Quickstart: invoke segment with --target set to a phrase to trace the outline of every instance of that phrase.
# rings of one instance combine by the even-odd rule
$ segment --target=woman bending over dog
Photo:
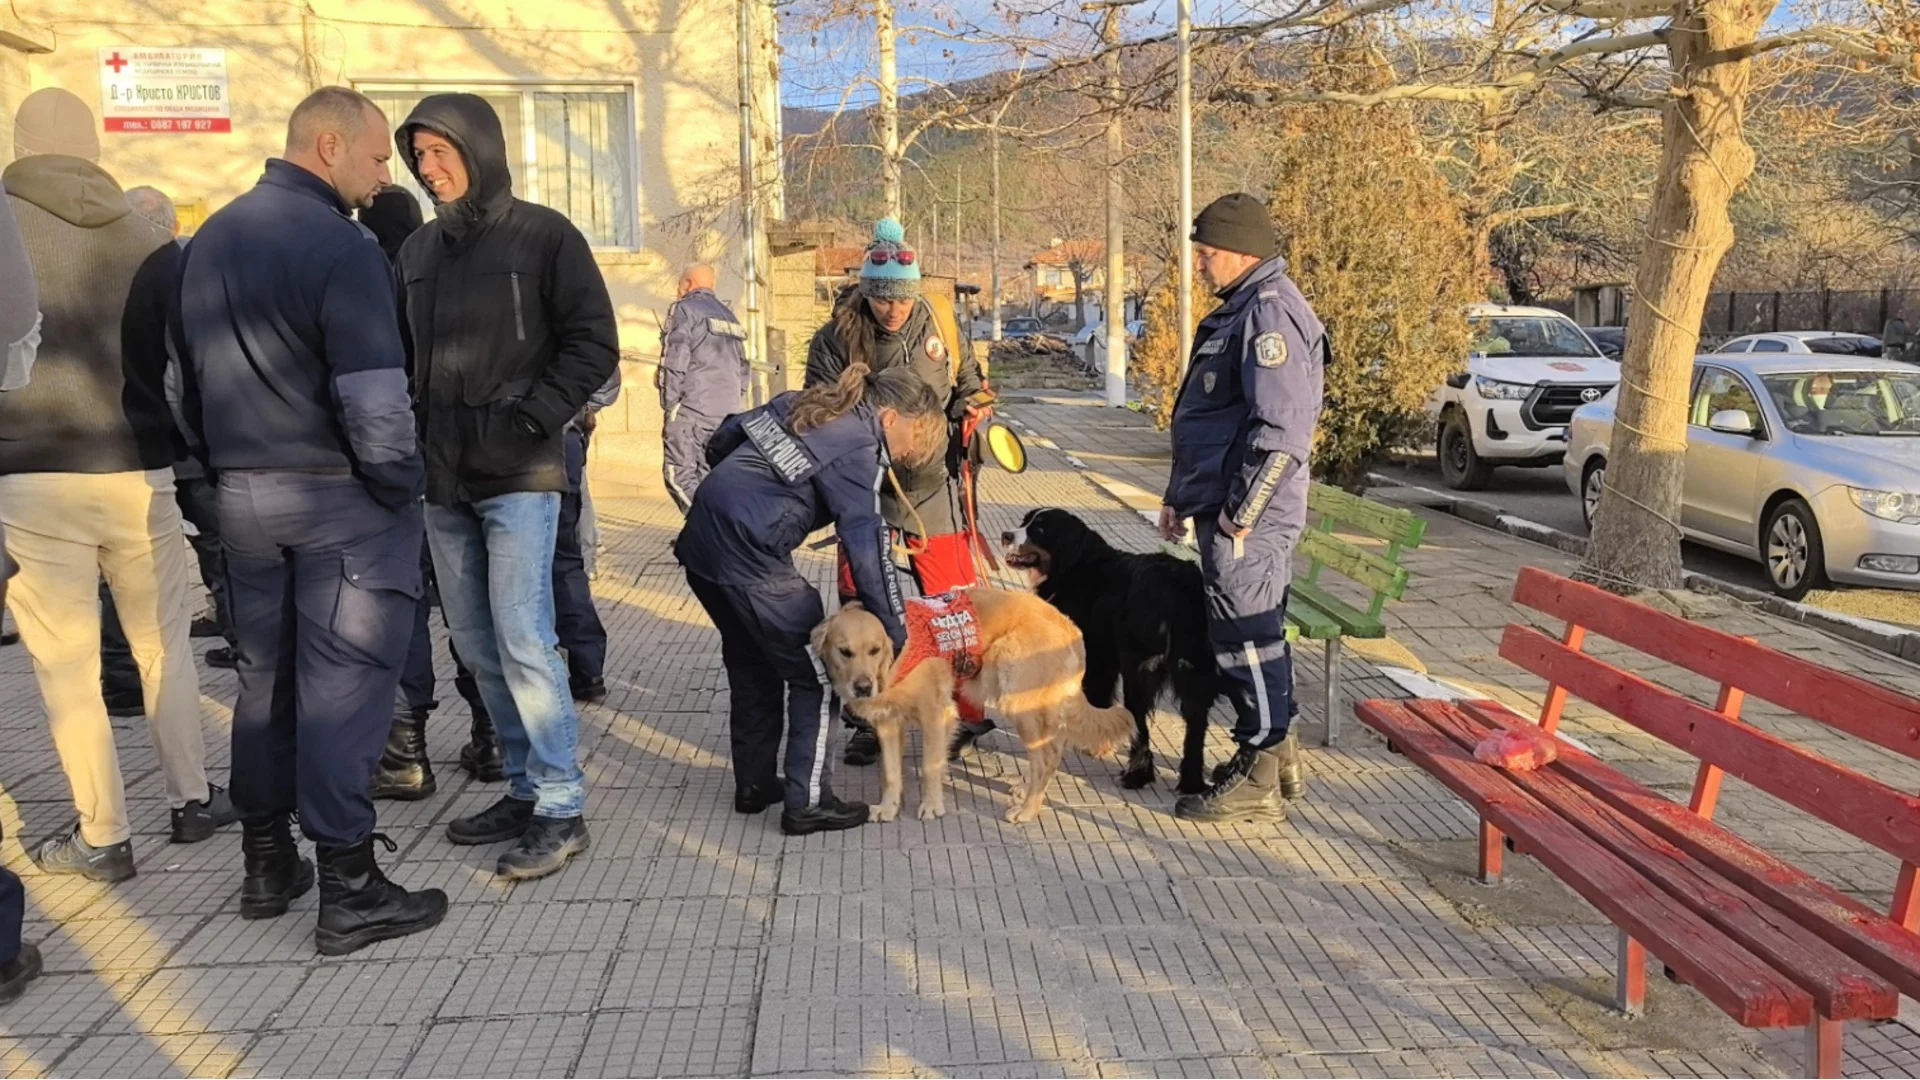
[[[904,642],[901,592],[890,557],[888,529],[875,498],[894,466],[911,472],[939,459],[946,446],[945,404],[926,382],[904,368],[875,373],[854,363],[831,382],[779,396],[762,407],[726,419],[705,448],[712,470],[697,490],[674,550],[693,591],[720,632],[730,697],[730,727],[738,812],[753,814],[783,801],[782,829],[792,835],[856,827],[868,819],[867,805],[840,801],[827,786],[827,743],[832,696],[824,667],[808,636],[825,616],[821,597],[794,566],[793,552],[817,529],[833,524],[848,558],[860,602],[881,621],[894,649]],[[784,714],[787,733],[783,790],[775,772]]]

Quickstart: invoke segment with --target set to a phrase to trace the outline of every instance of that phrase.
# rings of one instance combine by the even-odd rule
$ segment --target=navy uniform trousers
[[[594,604],[580,540],[587,436],[577,427],[569,426],[565,433],[566,472],[569,490],[562,495],[552,570],[557,638],[567,654],[570,681],[576,689],[603,679],[608,637]]]
[[[668,493],[684,515],[689,510],[695,491],[709,471],[705,451],[707,443],[721,423],[721,419],[712,419],[690,410],[683,403],[663,425],[663,472]]]
[[[1237,717],[1232,737],[1237,744],[1258,749],[1272,748],[1286,738],[1294,714],[1291,646],[1285,638],[1285,614],[1295,538],[1276,528],[1258,525],[1242,540],[1237,554],[1232,536],[1217,529],[1217,515],[1204,515],[1194,520],[1209,608],[1209,638],[1220,668],[1233,685],[1232,697]]]
[[[219,511],[239,653],[239,690],[233,721],[231,797],[243,820],[298,811],[303,834],[317,843],[344,847],[367,839],[376,824],[369,782],[386,742],[403,661],[423,590],[421,570],[422,510],[416,502],[397,511],[383,507],[350,472],[228,471],[220,476]]]
[[[827,719],[838,708],[824,669],[811,647],[810,633],[825,617],[820,594],[796,572],[790,579],[747,586],[718,584],[688,572],[688,583],[721,635],[723,661],[729,681],[731,746],[737,787],[771,791],[778,780],[775,769],[785,719],[785,804],[792,810],[815,805],[827,788],[827,739],[832,726]]]

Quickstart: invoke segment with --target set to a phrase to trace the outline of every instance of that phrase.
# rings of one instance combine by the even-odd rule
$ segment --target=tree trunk
[[[1688,395],[1702,317],[1716,269],[1735,239],[1728,204],[1752,171],[1755,156],[1743,136],[1744,109],[1751,82],[1750,60],[1725,58],[1727,51],[1751,44],[1775,5],[1771,0],[1701,0],[1690,7],[1677,6],[1668,43],[1675,96],[1664,108],[1662,160],[1634,285],[1633,308],[1602,497],[1581,577],[1617,591],[1678,588],[1682,582],[1679,521],[1687,439]]]
[[[1124,214],[1125,190],[1122,168],[1124,152],[1122,78],[1120,43],[1119,7],[1108,7],[1101,35],[1108,46],[1105,81],[1109,110],[1106,133],[1106,262],[1104,300],[1105,314],[1105,401],[1112,408],[1126,405],[1126,367]]]
[[[902,156],[900,147],[895,20],[893,0],[874,0],[879,64],[879,102],[881,129],[883,196],[887,213],[898,221],[902,213]]]
[[[1000,262],[1001,252],[1001,185],[1000,162],[1000,132],[997,118],[991,133],[991,199],[992,207],[990,287],[991,297],[991,340],[995,342],[1002,340],[1002,291]]]

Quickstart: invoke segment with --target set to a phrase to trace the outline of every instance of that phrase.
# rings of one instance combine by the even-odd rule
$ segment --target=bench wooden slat
[[[1385,636],[1385,621],[1363,611],[1314,584],[1297,582],[1291,587],[1288,609],[1290,614],[1299,606],[1302,611],[1312,611],[1312,618],[1330,620],[1345,637],[1376,638]]]
[[[1874,779],[1810,753],[1760,729],[1727,718],[1694,701],[1551,640],[1533,629],[1509,624],[1503,636],[1500,655],[1643,730],[1907,862],[1920,862],[1920,800]]]
[[[1422,542],[1427,523],[1424,517],[1408,509],[1388,506],[1330,485],[1315,483],[1309,489],[1309,510],[1359,529],[1399,547],[1416,547]]]
[[[1807,872],[1771,854],[1641,784],[1602,761],[1563,742],[1559,746],[1557,769],[1596,797],[1704,863],[1740,887],[1762,898],[1908,995],[1920,999],[1920,936]],[[1461,708],[1483,722],[1517,730],[1535,727],[1531,721],[1492,701],[1459,702]]]
[[[1410,576],[1409,572],[1392,561],[1326,532],[1309,529],[1300,534],[1297,551],[1309,559],[1337,572],[1371,591],[1398,600],[1403,594]]]
[[[1505,771],[1501,774],[1734,939],[1810,992],[1821,1015],[1830,1019],[1886,1019],[1898,1012],[1899,996],[1894,987],[1782,911],[1776,909],[1589,792],[1559,768],[1551,767],[1535,771]],[[1443,700],[1417,700],[1407,703],[1412,711],[1468,751],[1489,733],[1502,729]]]
[[[1504,832],[1526,839],[1529,852],[1627,933],[1647,946],[1661,959],[1731,1017],[1746,1027],[1804,1026],[1814,1017],[1812,996],[1678,900],[1648,882],[1645,877],[1499,773],[1473,760],[1469,753],[1398,701],[1374,700],[1355,703],[1359,718],[1398,744],[1412,759]]]
[[[1298,636],[1311,640],[1325,640],[1340,637],[1345,632],[1342,624],[1310,603],[1293,601],[1295,594],[1290,593],[1287,615],[1288,626],[1298,630]],[[1293,589],[1298,590],[1299,586],[1297,582]]]
[[[1709,678],[1911,758],[1920,758],[1920,701],[1878,684],[1815,664],[1732,634],[1710,628],[1536,568],[1524,568],[1516,581],[1513,600]]]

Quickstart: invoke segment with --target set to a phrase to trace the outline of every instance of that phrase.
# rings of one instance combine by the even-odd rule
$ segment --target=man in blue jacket
[[[709,265],[690,265],[679,282],[679,300],[668,310],[658,377],[664,421],[663,434],[664,477],[669,495],[685,515],[695,490],[708,471],[704,447],[724,418],[740,410],[747,383],[746,332],[729,307],[714,294],[715,274]]]
[[[302,832],[316,843],[320,882],[319,951],[336,955],[432,927],[444,916],[448,900],[441,890],[407,891],[388,881],[376,865],[370,779],[384,744],[421,581],[423,467],[409,392],[393,276],[381,248],[348,216],[390,181],[386,119],[369,98],[331,86],[309,96],[291,114],[285,159],[269,159],[260,183],[207,220],[188,250],[172,330],[181,366],[184,433],[219,479],[218,507],[240,657],[233,725],[233,799],[244,824],[242,918],[276,917],[314,883],[313,867],[298,854],[288,819],[297,808]]]
[[[1326,330],[1286,271],[1267,209],[1253,196],[1236,193],[1214,201],[1195,219],[1193,236],[1199,268],[1222,302],[1199,326],[1171,424],[1173,462],[1159,527],[1168,539],[1180,539],[1190,518],[1196,532],[1209,604],[1209,632],[1221,670],[1236,684],[1236,754],[1220,770],[1208,791],[1179,799],[1175,815],[1195,821],[1280,820],[1285,812],[1280,796],[1297,797],[1303,786],[1297,739],[1289,734],[1294,711],[1291,653],[1284,631],[1292,553],[1305,521],[1312,441],[1320,410],[1327,345]]]

